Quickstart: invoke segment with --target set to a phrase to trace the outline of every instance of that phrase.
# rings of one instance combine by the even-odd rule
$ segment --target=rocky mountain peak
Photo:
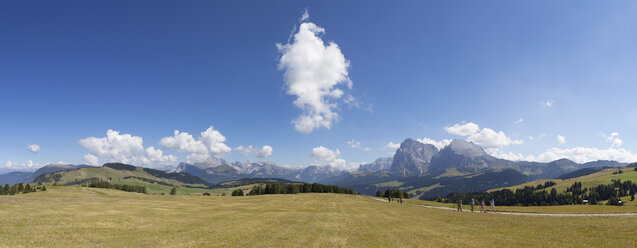
[[[427,170],[431,161],[431,158],[439,151],[436,147],[430,144],[424,144],[415,140],[408,138],[401,143],[400,147],[396,152],[393,158],[391,169],[392,173],[404,176],[410,176],[424,174]]]

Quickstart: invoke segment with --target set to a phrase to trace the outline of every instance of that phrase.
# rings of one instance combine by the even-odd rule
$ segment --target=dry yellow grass
[[[73,187],[54,187],[48,191],[21,195],[0,197],[0,247],[7,247],[462,247],[526,247],[589,246],[630,247],[637,243],[637,217],[549,217],[459,213],[404,204],[388,204],[365,197],[331,194],[272,195],[241,197],[166,196],[137,194],[105,189]]]

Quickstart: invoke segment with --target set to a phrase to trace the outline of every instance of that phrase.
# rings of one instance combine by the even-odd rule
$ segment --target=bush
[[[244,193],[242,189],[239,189],[232,191],[231,196],[244,196]]]

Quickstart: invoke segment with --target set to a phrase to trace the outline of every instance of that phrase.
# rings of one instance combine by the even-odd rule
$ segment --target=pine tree
[[[377,190],[376,195],[376,197],[383,197],[383,194],[381,190]]]
[[[170,192],[170,195],[176,195],[177,194],[177,190],[176,187],[173,187]]]

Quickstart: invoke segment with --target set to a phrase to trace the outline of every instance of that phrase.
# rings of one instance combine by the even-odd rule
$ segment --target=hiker
[[[475,201],[472,197],[471,202],[471,212],[474,212],[474,209]]]
[[[458,210],[456,210],[462,212],[462,200],[459,200],[458,203]]]
[[[493,197],[490,201],[490,206],[492,214],[493,213],[495,212],[495,203]]]
[[[403,203],[403,199],[401,196],[399,199],[399,203],[402,204]]]
[[[481,210],[479,210],[483,213],[485,213],[486,212],[485,207],[485,203],[483,199],[481,201]]]
[[[391,196],[388,196],[388,202],[391,203]]]

